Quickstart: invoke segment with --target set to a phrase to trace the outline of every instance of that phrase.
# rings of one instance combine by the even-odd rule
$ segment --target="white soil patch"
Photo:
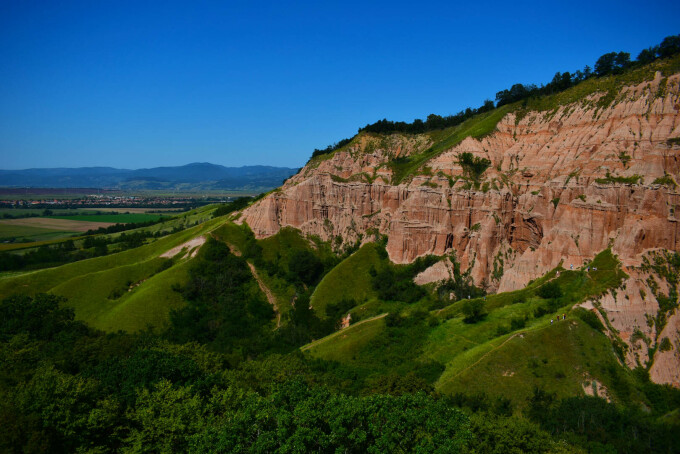
[[[175,247],[160,255],[160,257],[165,258],[170,258],[174,257],[180,253],[184,249],[190,250],[194,250],[191,255],[191,257],[194,257],[198,250],[200,246],[204,244],[207,239],[203,236],[199,236],[188,241],[180,245]]]

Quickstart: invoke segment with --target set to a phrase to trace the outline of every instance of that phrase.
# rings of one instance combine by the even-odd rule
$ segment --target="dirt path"
[[[259,276],[255,267],[252,263],[248,262],[248,265],[254,278],[255,278],[261,290],[266,296],[268,302],[272,305],[277,317],[277,328],[281,327],[281,316],[275,297]]]
[[[276,314],[277,320],[277,328],[281,327],[281,316],[276,299],[271,291],[263,281],[260,277],[255,267],[251,262],[247,262],[253,276],[257,282],[261,290],[265,295],[268,301],[272,306]],[[225,242],[233,254],[240,257],[242,255],[240,250],[232,244]],[[211,236],[216,239],[211,231]]]

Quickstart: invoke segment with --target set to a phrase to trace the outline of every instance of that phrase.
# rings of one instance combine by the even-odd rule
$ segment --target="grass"
[[[187,260],[151,277],[141,285],[125,296],[114,306],[100,316],[94,321],[94,325],[103,330],[111,332],[121,330],[132,332],[144,329],[150,326],[156,329],[162,329],[169,324],[169,314],[171,310],[182,307],[185,303],[181,294],[172,290],[173,284],[181,284],[186,282],[188,268],[191,262]]]
[[[607,108],[611,103],[615,103],[620,90],[624,86],[637,84],[653,79],[657,70],[664,76],[668,76],[680,71],[680,55],[666,60],[659,60],[643,67],[626,72],[620,75],[589,79],[560,93],[544,97],[528,99],[524,107],[519,103],[514,106],[519,111],[554,111],[561,106],[574,103],[587,103],[586,98],[594,93],[603,93],[603,98],[594,106],[598,108]]]
[[[229,222],[225,222],[223,225],[212,231],[212,235],[217,239],[235,247],[241,252],[245,250],[248,237],[248,232],[249,228],[247,224],[239,225]]]
[[[167,323],[169,310],[182,304],[181,296],[171,290],[171,284],[178,282],[186,271],[182,262],[160,273],[155,273],[163,260],[157,256],[195,237],[206,233],[220,225],[223,220],[218,218],[197,226],[165,237],[144,246],[118,253],[63,265],[59,267],[30,272],[5,275],[0,278],[0,299],[15,293],[35,294],[42,292],[50,292],[67,296],[75,310],[77,318],[102,329],[114,331],[121,329],[136,331],[149,325],[162,326]],[[141,284],[128,293],[128,281]],[[118,298],[109,298],[116,289],[122,295]]]
[[[372,266],[377,267],[381,260],[378,254],[374,243],[367,243],[331,270],[319,283],[311,297],[311,304],[317,314],[321,316],[325,316],[325,308],[330,304],[352,299],[359,303],[363,302],[375,296],[375,292],[372,287],[372,279],[368,272]]]
[[[673,188],[677,187],[677,183],[675,181],[672,176],[666,174],[662,177],[660,177],[656,178],[653,182],[653,184],[664,185]]]
[[[276,261],[280,259],[286,259],[292,250],[310,248],[310,244],[301,234],[298,230],[288,227],[283,227],[277,234],[264,239],[258,242],[262,246],[263,259],[269,261]]]
[[[334,361],[345,362],[349,362],[356,353],[360,349],[373,339],[385,329],[385,322],[384,318],[386,314],[382,314],[362,321],[345,329],[332,334],[302,347],[301,350],[307,352],[313,357]]]
[[[393,338],[405,343],[411,340],[420,346],[403,350],[409,355],[389,357],[397,363],[390,366],[393,370],[443,365],[445,371],[435,379],[436,390],[445,394],[484,392],[493,396],[503,396],[512,400],[517,407],[524,406],[536,385],[561,397],[583,394],[583,386],[590,387],[593,380],[606,387],[614,400],[628,398],[635,390],[631,373],[620,366],[607,336],[592,328],[569,311],[574,304],[618,287],[625,275],[620,269],[619,262],[610,250],[604,250],[581,269],[567,270],[557,267],[520,290],[488,296],[484,303],[487,314],[480,322],[470,324],[463,321],[462,307],[468,300],[458,301],[438,311],[432,311],[424,326],[424,337],[396,339],[380,317],[386,312],[410,318],[425,306],[424,300],[416,304],[386,303],[373,297],[353,310],[353,314],[371,317],[302,348],[312,356],[344,363],[360,369],[364,375],[384,372],[385,366],[376,355],[382,354],[376,348],[387,348],[387,352],[404,347],[390,347]],[[352,261],[361,257],[360,250],[327,275],[327,289],[318,288],[331,296],[340,291],[343,278],[342,267],[352,268]],[[550,281],[558,284],[563,295],[552,302],[537,295],[537,290]],[[568,313],[566,321],[557,321],[557,315]],[[349,288],[360,285],[350,278]],[[318,298],[325,293],[315,293],[314,298]]]
[[[627,177],[619,176],[614,176],[607,174],[606,178],[597,178],[595,181],[599,184],[613,184],[617,183],[626,184],[637,184],[643,177],[637,174],[632,176]]]
[[[425,152],[411,155],[403,159],[392,160],[388,164],[393,171],[392,184],[398,184],[409,176],[415,173],[424,163],[455,146],[467,137],[480,138],[494,131],[498,123],[509,111],[508,107],[504,106],[490,112],[478,115],[454,127],[428,133],[434,144]]]
[[[68,305],[74,309],[77,318],[97,328],[102,328],[99,320],[106,317],[109,312],[120,304],[121,300],[135,289],[128,291],[131,285],[141,283],[154,275],[164,259],[157,258],[145,261],[80,275],[52,288],[49,292],[67,297]],[[146,321],[153,325],[153,320],[135,320],[140,325],[131,330],[143,329],[146,325]],[[131,322],[122,316],[119,321],[123,325],[130,328]],[[113,296],[115,293],[118,297]]]
[[[611,343],[605,335],[597,332],[578,319],[552,323],[546,322],[535,328],[526,330],[520,334],[504,336],[460,355],[448,365],[436,385],[437,390],[446,394],[461,392],[472,394],[482,392],[511,399],[516,406],[525,406],[535,385],[561,397],[583,394],[583,385],[589,386],[594,378],[600,383],[607,384],[612,398],[621,386],[620,381],[629,379],[618,365],[611,349]]]

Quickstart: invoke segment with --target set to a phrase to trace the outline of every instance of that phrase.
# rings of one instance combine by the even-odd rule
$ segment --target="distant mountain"
[[[59,168],[38,168],[19,170],[0,170],[0,187],[77,188],[81,187],[100,188],[137,189],[205,190],[209,189],[232,190],[240,189],[263,190],[270,189],[281,185],[282,181],[296,173],[298,169],[282,167],[259,166],[228,167],[207,163],[192,163],[183,166],[140,169],[134,170],[105,167]]]

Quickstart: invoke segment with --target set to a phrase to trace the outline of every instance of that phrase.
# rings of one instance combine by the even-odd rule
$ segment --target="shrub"
[[[661,342],[659,348],[659,350],[663,352],[672,350],[673,347],[671,342],[668,337],[664,337]]]
[[[526,322],[524,318],[513,318],[512,317],[510,327],[512,332],[513,331],[518,330],[524,328],[526,324]]]
[[[594,329],[601,332],[604,332],[604,326],[600,320],[594,312],[582,308],[578,308],[573,311],[574,315],[586,323]]]
[[[538,289],[537,294],[540,297],[546,299],[555,299],[559,298],[563,295],[562,291],[557,282],[552,281],[545,284]]]
[[[466,301],[462,308],[463,313],[465,317],[464,320],[465,323],[475,323],[483,319],[487,314],[487,313],[484,307],[484,302],[480,300],[474,300],[470,301]]]
[[[458,155],[458,163],[463,169],[464,174],[476,181],[491,164],[490,160],[486,158],[475,157],[471,152],[463,152]]]

